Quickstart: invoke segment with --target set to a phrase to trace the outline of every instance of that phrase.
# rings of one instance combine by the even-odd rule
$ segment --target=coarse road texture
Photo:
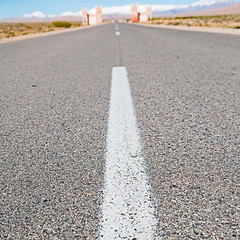
[[[1,176],[2,197],[1,204],[1,238],[24,239],[92,239],[98,235],[99,210],[102,198],[102,185],[104,174],[104,158],[109,102],[109,97],[112,66],[116,65],[116,43],[113,28],[109,25],[75,32],[0,45],[1,99],[1,157],[2,161]]]
[[[0,45],[0,90],[1,182],[1,190],[0,239],[97,239],[100,233],[99,228],[102,216],[101,209],[103,198],[107,128],[112,67],[120,65],[126,67],[130,83],[132,96],[142,142],[145,161],[160,235],[164,234],[163,239],[239,239],[239,204],[240,194],[239,190],[240,88],[240,36],[160,29],[126,24],[118,24],[119,36],[115,36],[115,27],[113,23],[98,27],[67,33]]]

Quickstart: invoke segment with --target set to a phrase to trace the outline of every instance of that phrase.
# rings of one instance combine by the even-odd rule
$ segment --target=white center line
[[[120,32],[118,30],[115,34],[116,36],[120,36]]]
[[[115,22],[115,30],[118,30],[118,24],[119,23]]]
[[[157,222],[154,216],[154,209],[150,197],[150,187],[148,183],[144,165],[145,165],[143,157],[141,153],[142,150],[140,140],[140,136],[138,132],[127,74],[126,67],[114,67],[112,70],[112,80],[111,95],[108,124],[105,183],[104,192],[104,200],[102,206],[102,212],[103,216],[101,224],[100,235],[100,239],[110,240],[117,239],[135,239],[142,240],[155,239],[156,228]]]

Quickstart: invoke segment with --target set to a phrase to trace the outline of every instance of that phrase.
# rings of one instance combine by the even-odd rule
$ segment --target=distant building
[[[139,22],[139,18],[138,7],[137,5],[132,5],[131,8],[132,9],[131,12],[131,21],[134,22]]]
[[[87,9],[83,9],[82,12],[82,24],[85,25],[94,25],[103,23],[102,8],[102,6],[98,7],[96,5],[96,13],[91,15],[88,14]]]
[[[134,22],[146,22],[152,19],[152,11],[151,7],[147,7],[146,10],[147,11],[143,13],[139,13],[138,10],[138,5],[136,4],[137,5],[132,5],[131,8],[132,9],[131,14],[131,21]]]
[[[87,13],[87,9],[83,9],[82,12],[82,24],[85,25],[89,25],[89,14]]]

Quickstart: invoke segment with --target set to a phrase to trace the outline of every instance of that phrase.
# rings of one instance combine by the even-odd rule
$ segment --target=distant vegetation
[[[60,21],[56,21],[58,22],[54,22],[52,23],[54,27],[56,27],[60,28],[61,27],[66,28],[70,28],[72,24],[70,23],[72,22]]]
[[[66,28],[73,28],[81,26],[81,22],[69,22],[59,21],[57,22],[53,22],[33,23],[0,23],[0,39],[3,38],[8,38],[23,35],[25,35],[37,33],[41,33],[54,31]]]
[[[170,25],[178,25],[189,26],[208,27],[212,27],[229,28],[240,29],[240,15],[219,15],[215,16],[193,16],[185,17],[165,18],[153,18],[151,22],[151,23],[155,24]]]

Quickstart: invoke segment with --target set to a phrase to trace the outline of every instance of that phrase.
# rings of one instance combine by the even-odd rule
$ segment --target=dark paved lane
[[[100,27],[64,34],[11,43],[2,45],[0,49],[0,58],[1,134],[1,228],[1,239],[9,238],[16,239],[92,239],[98,235],[99,205],[102,199],[101,195],[103,175],[105,143],[107,124],[111,71],[112,66],[116,65],[116,45],[113,26],[105,25]]]
[[[99,27],[68,33],[0,45],[0,101],[1,116],[0,120],[1,184],[1,239],[97,239],[99,232],[100,208],[104,173],[107,126],[112,67],[118,65],[119,61],[128,71],[136,113],[144,147],[145,158],[160,230],[164,230],[165,239],[237,239],[239,235],[239,165],[240,47],[240,36],[167,30],[123,24],[119,24],[119,46],[116,39],[114,24],[107,24]]]
[[[240,36],[167,30],[120,24],[121,44],[123,63],[128,69],[138,121],[141,131],[150,180],[153,189],[154,199],[160,224],[164,231],[167,239],[203,239],[209,237],[209,239],[237,239],[239,235],[239,186],[240,178],[239,174],[240,100]]]

